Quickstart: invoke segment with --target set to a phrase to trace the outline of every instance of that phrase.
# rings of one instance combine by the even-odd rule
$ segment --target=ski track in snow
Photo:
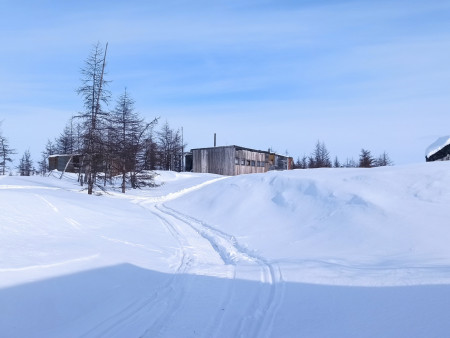
[[[58,208],[42,196],[37,194],[33,194],[40,199],[49,207],[55,212],[57,213],[59,212]]]
[[[49,190],[61,190],[61,188],[55,187],[37,186],[32,186],[6,185],[0,185],[0,190],[10,190],[17,189],[21,190],[24,189]]]
[[[279,267],[270,263],[264,258],[241,246],[233,236],[214,228],[214,227],[194,218],[179,212],[162,204],[156,204],[154,207],[166,216],[163,218],[172,217],[194,230],[201,236],[206,239],[221,258],[225,265],[233,265],[235,270],[234,278],[239,277],[239,272],[246,274],[256,266],[259,274],[260,286],[260,290],[252,301],[250,307],[246,313],[251,313],[251,315],[243,317],[237,326],[234,336],[239,336],[248,335],[254,337],[267,337],[271,334],[274,319],[283,297],[283,289],[284,285],[281,270]],[[213,336],[219,333],[222,322],[221,317],[227,315],[224,312],[217,314],[218,318],[216,319],[215,332],[210,332]],[[229,302],[233,297],[228,297]],[[222,308],[227,308],[226,303]]]
[[[95,255],[88,256],[64,261],[50,264],[45,264],[28,266],[15,268],[0,268],[0,272],[14,272],[19,271],[34,270],[47,269],[66,265],[74,263],[96,259],[100,256],[99,254],[95,254]]]
[[[167,194],[168,195],[153,197],[139,197],[131,196],[130,198],[134,199],[136,203],[142,204],[142,202],[149,203],[161,203],[173,200],[187,194],[200,189],[206,186],[217,182],[224,179],[226,179],[229,177],[219,177],[188,188],[183,189],[179,191]],[[123,196],[116,193],[114,195],[122,197]]]
[[[195,267],[199,257],[195,244],[189,241],[195,238],[195,232],[190,228],[180,227],[178,222],[174,222],[153,205],[145,205],[139,204],[145,209],[154,215],[167,229],[170,234],[178,242],[177,258],[178,262],[173,275],[167,282],[158,289],[144,297],[133,301],[110,317],[106,319],[85,333],[85,337],[96,336],[121,336],[121,332],[125,333],[127,327],[135,326],[137,322],[142,326],[148,327],[138,336],[143,337],[162,337],[166,328],[174,317],[178,314],[186,296],[189,292],[189,287],[181,275],[188,274],[191,267]],[[107,240],[128,245],[140,247],[143,245],[123,241],[103,236],[101,237]]]
[[[242,302],[241,298],[234,294],[234,280],[241,279],[259,280],[260,288],[250,296],[246,304],[245,316],[235,323],[235,327],[226,329],[235,336],[269,337],[277,311],[283,299],[284,285],[281,270],[278,265],[270,263],[263,257],[240,245],[235,237],[199,220],[168,207],[162,204],[225,178],[217,178],[174,193],[158,197],[136,198],[132,201],[153,214],[165,227],[178,244],[178,262],[172,277],[157,290],[143,298],[134,301],[87,332],[85,336],[113,336],[118,335],[129,326],[141,321],[142,325],[147,327],[140,337],[161,337],[166,335],[170,323],[176,320],[189,292],[189,284],[181,276],[188,274],[209,274],[211,269],[203,270],[211,265],[232,267],[229,277],[231,282],[224,292],[219,308],[205,324],[204,336],[219,336],[227,322],[225,317],[233,315],[226,311],[232,307],[231,302]],[[117,240],[105,237],[104,239],[117,242]],[[135,246],[134,242],[122,244]]]
[[[190,268],[195,268],[196,263],[202,263],[198,261],[201,254],[197,253],[196,246],[191,243],[192,239],[196,237],[199,239],[198,233],[194,227],[186,227],[186,224],[175,217],[163,211],[156,204],[153,207],[152,213],[160,219],[166,226],[169,231],[179,244],[182,252],[182,257],[180,265],[176,270],[176,274],[178,275],[189,272]],[[171,307],[167,308],[168,312],[164,316],[160,316],[159,320],[155,322],[153,326],[144,333],[143,337],[149,336],[153,336],[152,332],[163,336],[164,328],[171,319],[174,318],[181,305],[180,300],[176,304],[175,308]],[[185,295],[189,291],[186,288],[186,283],[178,285],[173,285],[173,287],[178,287],[177,294]],[[228,293],[225,298],[225,302],[222,303],[221,308],[225,308],[230,297]],[[216,315],[212,322],[216,321],[220,322]],[[221,255],[217,252],[223,264],[224,262]],[[174,297],[171,294],[171,300],[173,304]],[[214,328],[214,324],[210,325],[210,330]],[[207,336],[211,336],[211,334],[207,334]]]

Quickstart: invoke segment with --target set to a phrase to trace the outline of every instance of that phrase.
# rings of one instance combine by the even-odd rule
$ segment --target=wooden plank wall
[[[53,155],[48,158],[49,166],[49,170],[53,170],[56,169],[59,171],[64,171],[65,168],[67,173],[68,172],[78,172],[79,167],[80,163],[80,155]],[[67,163],[72,156],[72,159],[66,169],[66,165]]]
[[[199,149],[192,149],[193,159],[193,172],[208,173],[213,173],[223,175],[234,175],[234,160],[235,148],[231,146],[229,147],[222,147]]]
[[[61,172],[64,171],[65,168],[67,163],[71,157],[72,156],[66,155],[61,155],[63,156],[58,156],[56,157],[57,161],[57,165],[56,169]],[[67,172],[72,172],[73,170],[73,166],[72,162],[68,165]]]
[[[252,151],[244,149],[236,150],[234,162],[235,164],[235,168],[234,175],[244,174],[257,173],[262,173],[267,172],[269,167],[268,162],[268,154],[266,153]],[[237,161],[240,164],[236,164]]]
[[[222,147],[195,149],[192,150],[193,166],[193,172],[206,173],[212,173],[231,176],[235,175],[255,173],[263,173],[269,171],[269,169],[282,170],[286,169],[286,163],[289,163],[289,169],[292,169],[291,158],[275,154],[247,149],[243,149],[233,146],[226,146]]]

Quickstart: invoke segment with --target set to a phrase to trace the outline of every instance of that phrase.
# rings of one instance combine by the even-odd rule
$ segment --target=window
[[[259,161],[258,160],[256,166],[259,167],[261,167],[261,162]]]
[[[235,165],[239,165],[240,161],[238,157],[235,157]]]
[[[253,159],[251,162],[251,166],[254,167],[255,166],[255,162]]]
[[[245,165],[245,159],[241,159],[241,165]]]
[[[246,160],[246,165],[249,166],[250,166],[250,160]]]

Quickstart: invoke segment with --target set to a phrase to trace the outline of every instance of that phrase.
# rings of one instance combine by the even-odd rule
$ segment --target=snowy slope
[[[161,172],[158,180],[165,184],[153,189],[130,191],[125,195],[114,191],[102,196],[89,196],[80,190],[74,177],[0,177],[0,333],[6,337],[212,337],[331,337],[401,337],[447,336],[450,326],[447,317],[450,310],[450,223],[448,213],[450,201],[450,162],[370,169],[326,169],[279,172],[231,177],[185,173],[180,174]]]
[[[300,170],[234,177],[204,188],[201,193],[183,197],[166,204],[180,212],[197,218],[229,234],[233,234],[240,246],[255,250],[269,260],[284,264],[291,261],[298,273],[292,277],[293,281],[316,283],[371,286],[377,285],[433,284],[450,281],[448,271],[450,264],[450,221],[449,217],[450,193],[450,165],[446,164],[424,164],[401,167],[386,167],[369,169],[334,169]],[[413,275],[410,270],[416,267],[424,267],[420,275],[417,269]],[[371,270],[366,273],[354,272],[361,267]],[[333,269],[335,274],[331,282],[328,276]],[[441,264],[443,268],[440,275],[438,268]],[[306,271],[298,272],[303,265]],[[425,267],[434,266],[432,270]]]

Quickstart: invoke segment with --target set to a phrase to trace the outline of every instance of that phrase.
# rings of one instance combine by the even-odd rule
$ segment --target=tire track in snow
[[[157,218],[166,228],[174,239],[177,241],[179,248],[178,252],[179,262],[172,277],[160,287],[156,290],[154,290],[143,299],[136,299],[85,333],[85,336],[119,336],[123,333],[126,333],[127,327],[138,326],[144,328],[148,328],[138,336],[143,337],[151,336],[152,337],[164,336],[164,333],[172,321],[177,315],[185,302],[186,297],[189,293],[191,283],[185,278],[191,268],[195,267],[205,259],[223,264],[219,257],[211,257],[210,252],[202,257],[196,249],[201,245],[199,241],[203,242],[203,247],[209,246],[209,242],[199,235],[191,228],[179,226],[179,221],[172,219],[157,209],[152,205],[143,206],[139,204]],[[104,238],[110,240],[110,238]]]
[[[261,285],[258,291],[252,298],[245,313],[251,313],[251,315],[245,316],[232,328],[233,336],[246,336],[265,337],[270,336],[277,311],[282,301],[284,286],[280,269],[266,260],[240,245],[234,237],[211,226],[201,221],[160,204],[174,199],[222,179],[220,178],[165,196],[154,198],[136,198],[133,202],[148,210],[163,223],[174,239],[178,242],[180,250],[179,264],[172,278],[162,286],[144,299],[133,301],[129,305],[101,323],[87,333],[87,335],[106,336],[119,335],[126,332],[126,328],[134,325],[139,322],[141,327],[147,327],[139,337],[146,337],[164,336],[172,321],[183,306],[187,294],[192,286],[181,275],[186,274],[193,269],[214,265],[219,266],[233,266],[233,272],[229,285],[226,289],[220,306],[220,310],[213,314],[211,320],[205,324],[206,329],[204,336],[221,336],[222,330],[230,333],[228,318],[233,318],[233,308],[237,305],[242,306],[242,299],[235,299],[240,296],[234,294],[239,272],[243,272],[248,277],[250,272],[253,279],[259,270]],[[219,260],[202,265],[199,260],[205,251],[209,257],[213,251],[218,256]],[[207,243],[207,247],[199,241],[201,239]],[[226,311],[231,308],[230,314]]]
[[[215,250],[211,251],[211,245],[209,241],[199,234],[197,230],[191,227],[186,227],[185,221],[181,221],[176,217],[169,215],[162,210],[155,204],[152,208],[151,212],[163,222],[171,233],[173,237],[177,240],[183,253],[184,262],[178,267],[175,277],[180,282],[173,286],[173,290],[177,291],[177,295],[170,294],[172,305],[166,307],[166,311],[162,313],[144,333],[142,337],[153,336],[165,336],[165,329],[169,327],[171,322],[177,315],[184,304],[185,296],[190,293],[191,283],[185,278],[192,269],[196,269],[200,266],[206,266],[210,267],[213,265],[225,266],[225,262],[222,256]],[[221,305],[222,309],[228,303],[230,298],[228,293],[224,296],[224,301]],[[212,317],[212,321],[209,327],[213,327],[217,317]],[[186,276],[181,278],[182,273]],[[206,322],[204,326],[209,326]]]
[[[42,196],[38,194],[34,194],[34,196],[35,196],[41,200],[51,209],[56,213],[59,213],[59,209],[53,204],[48,200]],[[72,226],[75,229],[79,231],[81,231],[80,225],[77,221],[72,218],[68,217],[63,217],[65,222]]]
[[[49,207],[55,212],[58,213],[59,211],[57,207],[55,206],[45,198],[42,196],[37,194],[33,194],[40,199]]]
[[[171,235],[178,243],[180,248],[178,252],[179,262],[172,277],[168,279],[168,281],[145,297],[137,299],[131,302],[125,307],[119,310],[88,331],[83,336],[87,337],[96,336],[108,337],[109,336],[120,336],[120,332],[126,333],[127,327],[131,327],[138,322],[145,323],[142,327],[146,326],[149,328],[139,336],[144,337],[149,335],[153,337],[161,335],[166,325],[175,314],[183,302],[184,296],[186,294],[185,285],[181,280],[181,275],[188,271],[192,258],[188,251],[189,245],[173,224],[169,222],[155,211],[148,207],[144,207],[163,223]]]
[[[0,272],[10,272],[25,271],[32,270],[51,269],[51,268],[63,266],[75,263],[96,259],[101,255],[99,254],[96,254],[88,256],[57,262],[55,263],[27,266],[14,268],[0,268]]]
[[[190,244],[180,232],[175,225],[168,221],[165,217],[161,216],[158,212],[151,210],[152,214],[156,216],[166,227],[177,242],[178,242],[181,249],[181,254],[180,263],[176,270],[176,272],[170,283],[165,289],[170,291],[168,294],[158,298],[153,305],[156,308],[162,304],[166,307],[155,319],[151,325],[141,336],[142,337],[148,336],[150,334],[152,337],[156,335],[160,337],[168,323],[173,318],[180,308],[184,300],[186,292],[186,284],[181,281],[181,275],[187,272],[193,260],[193,256],[188,248],[191,248]]]
[[[223,266],[230,264],[230,258],[226,255],[224,255],[222,250],[220,250],[218,246],[213,245],[210,240],[201,235],[198,230],[191,226],[186,227],[187,223],[176,216],[168,213],[156,205],[154,205],[155,210],[160,214],[156,214],[173,232],[174,237],[176,237],[180,244],[184,249],[189,248],[187,251],[187,255],[195,258],[191,260],[193,269],[198,261],[195,257],[199,257],[199,248],[191,244],[186,236],[186,229],[191,234],[200,239],[208,244],[206,248],[210,251],[212,245],[214,250],[214,252],[221,258],[214,263]],[[213,316],[209,325],[205,324],[208,328],[205,334],[206,337],[219,336],[220,328],[223,324],[223,322],[225,311],[232,299],[232,290],[235,284],[231,282],[227,288],[219,307],[221,309]],[[164,317],[162,319],[164,323],[175,317],[176,312],[172,312],[170,318]],[[182,228],[174,226],[176,223],[184,225]],[[235,270],[233,270],[233,274],[230,281],[232,281],[235,277]],[[148,332],[147,332],[142,336],[147,336]],[[157,330],[161,333],[163,331]],[[182,272],[188,272],[186,270]]]
[[[5,190],[28,189],[32,190],[36,189],[45,190],[61,190],[61,188],[57,187],[38,186],[28,186],[10,185],[0,185],[0,190]]]
[[[154,205],[158,210],[181,221],[199,233],[203,237],[209,241],[211,245],[223,260],[225,264],[230,264],[241,267],[252,265],[258,265],[260,272],[260,279],[262,284],[253,308],[248,310],[254,314],[244,317],[239,324],[234,336],[266,337],[270,336],[277,311],[281,304],[284,293],[284,284],[281,270],[278,265],[274,265],[270,263],[264,258],[257,255],[239,244],[235,237],[217,229],[199,220],[168,207],[164,205]]]

